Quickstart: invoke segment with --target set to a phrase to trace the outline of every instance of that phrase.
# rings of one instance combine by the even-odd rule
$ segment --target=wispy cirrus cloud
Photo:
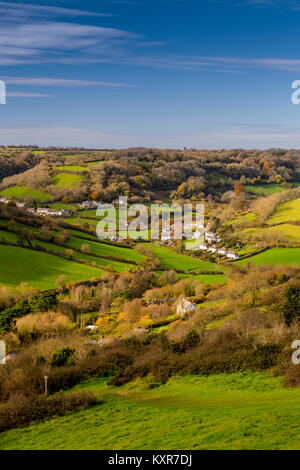
[[[4,15],[8,19],[12,19],[15,21],[22,20],[30,18],[36,18],[63,17],[65,16],[70,17],[109,17],[114,15],[107,13],[95,12],[79,9],[66,8],[55,6],[32,4],[28,3],[24,3],[10,2],[0,1],[0,15],[3,19]]]
[[[116,87],[131,87],[134,85],[120,83],[100,81],[82,80],[70,79],[50,78],[24,77],[3,77],[3,80],[8,84],[14,85],[33,86],[61,87],[89,87],[93,86]]]
[[[253,69],[265,69],[285,71],[300,71],[300,61],[296,58],[275,58],[213,57],[166,54],[163,49],[164,41],[147,40],[142,36],[133,32],[108,27],[54,20],[53,16],[98,16],[103,14],[80,10],[42,5],[18,3],[12,3],[0,1],[0,65],[5,66],[29,64],[36,64],[41,65],[51,63],[68,65],[102,63],[118,64],[174,70],[199,70],[222,73],[244,73]],[[283,3],[279,0],[246,0],[242,2],[237,0],[232,0],[231,4],[264,5],[278,5]],[[295,8],[300,2],[286,0],[285,4]],[[123,86],[119,83],[106,85],[103,81],[102,86]],[[230,0],[209,0],[214,2],[221,2],[225,3]],[[16,8],[16,14],[14,19],[12,11]],[[148,50],[143,55],[143,49]]]
[[[72,61],[85,57],[90,58],[101,57],[108,60],[116,55],[120,55],[123,49],[139,39],[139,35],[129,32],[117,29],[90,25],[85,25],[73,23],[53,21],[49,22],[28,23],[11,25],[6,23],[1,25],[0,34],[0,64],[5,65],[9,65],[25,63],[38,63],[59,62],[65,59]]]
[[[36,93],[18,92],[7,92],[6,95],[7,97],[20,98],[51,98],[55,95]]]
[[[255,69],[263,69],[283,71],[300,71],[300,59],[280,58],[264,58],[213,56],[191,56],[165,55],[159,56],[133,56],[119,59],[127,64],[173,70],[199,70],[223,73],[243,73]]]

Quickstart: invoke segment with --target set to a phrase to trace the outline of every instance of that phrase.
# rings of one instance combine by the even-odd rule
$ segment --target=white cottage
[[[179,315],[182,317],[180,318],[185,318],[189,316],[196,311],[197,311],[197,306],[194,304],[190,302],[185,298],[183,298],[178,304],[176,310],[177,315]]]
[[[5,361],[4,363],[6,356],[6,345],[4,341],[0,340],[0,364],[5,364]]]

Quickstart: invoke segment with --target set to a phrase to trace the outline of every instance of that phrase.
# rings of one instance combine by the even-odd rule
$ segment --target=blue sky
[[[166,147],[235,148],[300,147],[300,106],[291,104],[292,81],[300,79],[300,55],[298,51],[300,41],[300,0],[99,0],[0,2],[0,78],[7,84],[7,105],[0,105],[0,144],[28,144],[96,147],[100,148],[138,146]]]

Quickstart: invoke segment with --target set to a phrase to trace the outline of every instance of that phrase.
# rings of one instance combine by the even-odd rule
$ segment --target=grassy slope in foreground
[[[300,248],[273,248],[254,256],[237,262],[241,264],[252,263],[256,265],[264,264],[275,265],[291,265],[296,264],[300,265]]]
[[[75,388],[79,390],[91,390],[98,396],[105,399],[105,404],[101,405],[63,417],[57,418],[22,429],[13,430],[0,435],[0,448],[4,450],[33,449],[83,449],[88,450],[101,449],[166,449],[170,450],[203,449],[295,449],[299,446],[300,430],[298,425],[300,417],[300,389],[287,390],[282,387],[279,378],[272,378],[265,374],[239,373],[204,377],[191,376],[171,379],[167,384],[153,390],[147,390],[148,381],[141,381],[118,388],[107,388],[105,379],[95,379]]]
[[[48,254],[24,248],[0,245],[0,285],[15,286],[22,282],[26,282],[33,286],[43,289],[47,289],[55,286],[55,282],[58,277],[63,274],[66,276],[67,281],[71,281],[88,280],[94,277],[101,277],[102,270],[70,261]]]
[[[38,202],[46,202],[50,200],[51,200],[51,196],[48,194],[44,192],[32,189],[28,187],[24,186],[12,186],[0,192],[2,193],[0,194],[5,197],[15,197],[18,199],[22,200],[26,197],[25,196],[29,195],[35,200]]]

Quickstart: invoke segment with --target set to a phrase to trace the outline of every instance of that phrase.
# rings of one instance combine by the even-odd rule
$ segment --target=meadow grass
[[[67,189],[71,189],[79,187],[82,183],[84,179],[85,178],[81,175],[65,173],[59,173],[53,177],[52,180],[53,185],[58,188]]]
[[[270,233],[275,232],[277,233],[282,232],[283,236],[288,240],[294,241],[292,240],[299,241],[300,239],[300,225],[285,224],[281,224],[279,225],[271,226],[263,228],[258,228],[258,227],[247,229],[245,229],[244,233],[246,233],[250,235],[259,235],[259,236]]]
[[[79,172],[87,171],[87,168],[85,166],[75,165],[66,165],[64,166],[57,166],[56,169],[60,171],[64,171],[64,170],[68,171],[72,171]]]
[[[268,221],[268,223],[272,225],[277,223],[293,221],[300,221],[300,198],[293,200],[279,205],[276,210],[274,214],[272,216]]]
[[[0,448],[4,450],[39,450],[43,449],[78,450],[120,450],[155,449],[175,450],[210,449],[295,449],[299,446],[300,432],[300,389],[284,389],[281,384],[281,379],[272,377],[266,374],[246,372],[248,373],[224,374],[206,377],[198,376],[174,377],[166,384],[152,390],[148,389],[149,379],[140,380],[119,388],[109,388],[106,384],[107,379],[93,379],[74,388],[78,391],[90,390],[98,397],[105,400],[104,404],[66,416],[56,418],[22,429],[13,430],[0,434]]]
[[[21,200],[24,200],[25,196],[31,196],[35,201],[40,202],[46,202],[50,200],[51,200],[51,195],[48,194],[42,191],[32,189],[26,186],[19,186],[15,185],[17,186],[12,186],[3,190],[1,193],[2,196],[7,197],[14,197]]]
[[[88,218],[80,218],[79,212],[78,217],[68,217],[63,219],[66,221],[66,222],[76,226],[82,227],[85,223],[86,224],[96,227],[99,221],[98,219]]]
[[[101,256],[114,256],[134,261],[138,263],[144,259],[144,256],[136,251],[135,249],[126,248],[122,248],[118,246],[102,243],[90,241],[83,240],[75,237],[72,237],[67,243],[70,247],[79,248],[83,244],[87,244],[91,247],[91,252]]]
[[[77,263],[45,253],[31,250],[26,248],[0,245],[0,284],[10,286],[14,286],[18,285],[22,282],[26,282],[33,286],[43,289],[51,288],[55,286],[55,281],[60,275],[64,274],[68,282],[72,281],[87,280],[100,276],[104,272],[100,269]]]
[[[266,264],[271,265],[292,265],[296,264],[300,265],[300,248],[273,248],[258,254],[246,259],[238,261],[235,263],[242,264],[252,263],[256,265],[262,265]]]
[[[257,217],[255,213],[253,212],[249,212],[240,216],[235,219],[228,221],[224,222],[223,225],[229,225],[242,224],[246,224],[244,223],[255,221],[255,220]]]
[[[72,255],[72,260],[80,260],[89,263],[96,263],[99,268],[103,267],[104,268],[108,266],[112,266],[116,272],[123,272],[129,270],[130,268],[134,268],[134,265],[130,265],[127,263],[123,263],[118,261],[96,257],[94,256],[92,250],[89,254],[74,251]],[[35,246],[39,245],[48,250],[50,250],[59,254],[66,254],[67,248],[46,242],[36,241],[35,240],[31,243]],[[82,240],[78,247],[79,249],[82,244],[90,243]],[[100,276],[103,271],[100,271],[99,274]]]
[[[116,272],[123,272],[129,270],[130,268],[134,269],[136,265],[131,265],[127,263],[122,263],[122,262],[93,256],[94,252],[92,248],[93,243],[88,242],[84,240],[75,239],[73,236],[69,241],[73,242],[71,246],[79,249],[82,245],[87,243],[91,248],[91,252],[87,254],[75,251],[73,252],[71,262],[74,260],[80,260],[89,263],[96,263],[99,268],[103,267],[112,266]],[[31,242],[33,247],[39,246],[49,251],[55,252],[59,255],[61,254],[66,255],[67,248],[62,246],[57,245],[52,243],[38,240],[32,240]],[[7,241],[13,243],[17,243],[18,239],[17,235],[13,233],[0,230],[0,239],[2,238]],[[135,254],[140,255],[132,249],[132,255],[131,259],[135,258]],[[99,276],[101,275],[103,271],[99,271]],[[126,259],[125,255],[122,257]]]
[[[74,204],[70,203],[66,203],[58,201],[59,202],[56,202],[49,204],[49,207],[54,210],[67,209],[71,210],[75,210],[77,209],[77,205],[75,202]]]
[[[199,259],[194,258],[177,252],[167,247],[157,245],[153,243],[149,243],[144,246],[152,252],[154,256],[158,258],[163,266],[168,266],[175,269],[182,270],[187,272],[191,270],[200,271],[216,271],[221,270],[219,266],[210,262]]]
[[[219,284],[223,284],[227,283],[227,278],[223,275],[214,275],[216,274],[210,275],[195,275],[184,273],[186,274],[179,274],[178,277],[182,279],[184,279],[188,278],[193,280],[197,280],[203,283],[203,284],[214,285]]]
[[[245,190],[250,193],[266,195],[269,195],[274,194],[278,192],[282,192],[285,188],[280,185],[281,184],[277,184],[273,184],[250,185],[245,185]]]
[[[80,156],[81,155],[75,154],[66,154],[60,155],[61,154],[57,155],[62,158],[75,158]]]

